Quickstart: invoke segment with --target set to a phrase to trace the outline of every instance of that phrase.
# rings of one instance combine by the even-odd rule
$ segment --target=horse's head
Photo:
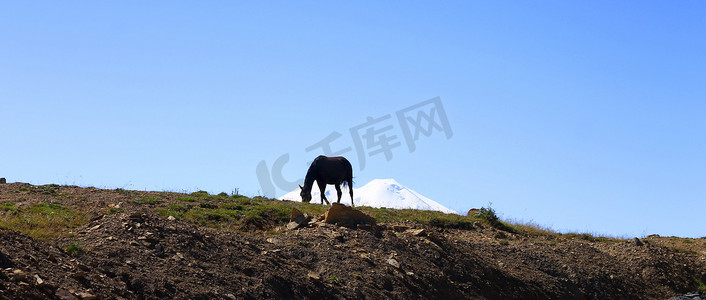
[[[300,195],[302,199],[302,202],[308,203],[312,200],[311,191],[307,191],[300,185],[301,190]]]

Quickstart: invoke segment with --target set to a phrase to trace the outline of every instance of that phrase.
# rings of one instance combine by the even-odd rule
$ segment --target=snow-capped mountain
[[[359,188],[354,188],[354,200],[355,206],[366,206],[379,208],[382,207],[400,209],[411,209],[440,211],[446,213],[458,213],[400,184],[393,179],[376,179]],[[300,193],[301,189],[298,188],[278,198],[284,200],[301,201]],[[335,187],[329,184],[325,192],[327,199],[331,202],[335,202],[337,198]],[[311,191],[312,197],[312,203],[320,203],[320,192],[315,184]],[[347,188],[342,187],[342,197],[341,202],[350,206],[350,197]]]

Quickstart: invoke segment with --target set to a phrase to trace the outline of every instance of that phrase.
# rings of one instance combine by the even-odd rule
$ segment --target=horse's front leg
[[[325,195],[325,191],[326,185],[325,183],[323,184],[318,184],[320,190],[321,200],[321,205],[325,201],[327,205],[331,205],[330,204]]]

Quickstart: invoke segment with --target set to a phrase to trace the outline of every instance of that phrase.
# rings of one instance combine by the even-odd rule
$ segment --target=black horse
[[[305,177],[304,186],[299,185],[302,190],[300,194],[303,202],[310,202],[312,198],[311,191],[314,181],[316,180],[321,196],[321,203],[326,202],[326,204],[330,204],[325,195],[325,189],[327,184],[334,184],[338,195],[338,203],[340,203],[342,194],[340,186],[341,184],[349,186],[348,187],[351,198],[351,205],[353,208],[353,179],[352,167],[349,161],[343,157],[328,157],[321,155],[314,160],[309,168]]]

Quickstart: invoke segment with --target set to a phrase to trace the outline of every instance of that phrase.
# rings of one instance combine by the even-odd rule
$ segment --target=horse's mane
[[[304,182],[304,187],[307,188],[311,189],[313,182],[316,178],[315,177],[315,171],[317,168],[317,164],[318,160],[323,156],[318,156],[312,163],[307,171]]]

